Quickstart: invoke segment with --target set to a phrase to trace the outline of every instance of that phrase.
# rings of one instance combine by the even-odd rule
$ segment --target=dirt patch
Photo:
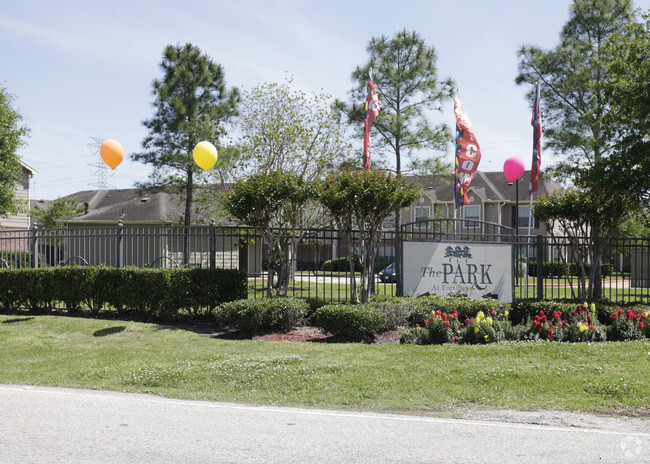
[[[283,333],[273,333],[255,336],[251,339],[262,341],[282,341],[305,342],[340,342],[331,334],[321,331],[323,330],[315,327],[300,327],[291,331]],[[372,341],[366,342],[370,344],[399,344],[401,333],[398,331],[389,331],[377,335]]]

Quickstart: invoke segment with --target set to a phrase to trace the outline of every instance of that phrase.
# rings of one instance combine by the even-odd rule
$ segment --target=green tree
[[[15,189],[21,178],[22,170],[17,152],[18,148],[23,146],[25,137],[29,134],[29,129],[22,125],[22,116],[12,105],[14,98],[5,88],[0,87],[0,218],[19,213],[23,205],[15,196]]]
[[[419,186],[401,177],[393,176],[385,171],[345,171],[331,175],[321,183],[319,191],[319,201],[334,219],[347,251],[350,268],[350,282],[351,300],[359,302],[359,297],[356,287],[354,264],[351,254],[356,241],[361,250],[361,279],[360,302],[368,302],[373,289],[374,279],[374,265],[379,247],[384,220],[394,212],[412,205],[421,193]],[[359,234],[355,239],[357,229]]]
[[[351,120],[363,123],[364,103],[367,92],[366,86],[371,68],[380,104],[381,112],[375,119],[371,131],[375,153],[391,153],[395,155],[395,171],[399,177],[402,172],[402,156],[413,157],[424,149],[434,154],[432,158],[441,158],[434,153],[444,153],[452,139],[451,130],[444,124],[434,124],[429,118],[431,111],[440,109],[442,103],[452,98],[455,85],[451,79],[439,79],[436,65],[437,57],[434,47],[428,46],[418,33],[404,30],[399,32],[392,38],[384,36],[371,38],[367,48],[369,59],[367,63],[356,68],[352,74],[352,79],[358,84],[351,92],[353,104],[347,106],[340,102],[336,105],[346,108]],[[451,169],[443,163],[428,163],[428,167],[441,167],[445,172]],[[395,231],[400,229],[400,215],[396,211],[395,218]],[[400,259],[397,259],[397,270],[400,271]]]
[[[604,138],[604,117],[607,111],[603,90],[597,86],[608,81],[607,63],[614,58],[605,46],[607,39],[613,34],[622,30],[626,22],[633,19],[631,0],[574,0],[568,21],[563,28],[560,37],[560,42],[554,49],[544,50],[536,46],[524,45],[519,52],[519,73],[516,79],[517,84],[530,86],[529,98],[532,103],[533,86],[541,80],[541,94],[544,123],[544,143],[546,147],[564,156],[555,169],[561,177],[572,180],[579,185],[587,182],[591,169],[612,147],[606,144]]]
[[[612,35],[605,46],[607,54],[614,58],[606,63],[609,79],[599,87],[604,93],[604,103],[609,110],[605,117],[605,138],[613,147],[611,156],[598,166],[594,176],[601,183],[639,200],[641,204],[647,206],[650,195],[650,61],[650,10],[642,15],[642,22],[629,22],[623,31]]]
[[[242,223],[258,230],[269,247],[267,287],[267,296],[272,296],[274,274],[278,274],[277,287],[287,293],[298,244],[305,234],[304,217],[307,210],[314,209],[315,190],[313,183],[305,180],[301,175],[284,171],[264,172],[260,171],[237,181],[231,186],[224,199],[224,206],[227,212]]]
[[[278,170],[302,175],[306,181],[312,181],[323,177],[334,170],[337,164],[343,161],[351,150],[347,125],[340,112],[333,109],[330,104],[331,96],[324,94],[309,94],[294,87],[292,79],[288,79],[283,84],[269,83],[262,84],[245,93],[241,109],[240,125],[242,150],[241,164],[247,169],[254,172],[272,172]]]
[[[57,220],[58,219],[74,215],[84,212],[84,206],[82,205],[75,199],[70,197],[64,197],[53,200],[47,209],[32,209],[30,215],[39,226],[45,228],[54,228],[58,227]]]
[[[561,179],[570,180],[577,186],[584,189],[599,188],[608,189],[609,185],[601,183],[597,174],[603,160],[611,155],[613,145],[607,142],[605,135],[605,117],[608,110],[602,85],[610,79],[606,64],[615,58],[605,45],[609,37],[623,30],[625,23],[634,19],[631,0],[573,0],[569,19],[562,30],[559,43],[554,49],[544,50],[536,46],[524,45],[519,52],[519,72],[515,83],[531,86],[530,102],[534,84],[541,80],[542,107],[544,114],[544,142],[546,147],[563,155],[563,159],[555,166],[554,171]],[[600,266],[595,266],[597,274],[595,281],[594,296],[601,297]],[[600,225],[597,221],[591,224],[593,237],[600,241],[603,236]],[[596,252],[601,248],[595,245]],[[599,261],[601,256],[594,256]]]
[[[193,149],[198,142],[205,140],[219,147],[219,140],[226,134],[226,125],[236,113],[240,97],[237,89],[226,90],[223,68],[197,47],[189,43],[182,45],[170,45],[166,47],[160,67],[163,72],[162,80],[154,79],[153,88],[155,115],[143,123],[150,133],[142,142],[143,152],[131,154],[133,160],[151,165],[153,169],[149,182],[140,184],[145,189],[164,189],[184,193],[185,203],[184,225],[189,226],[192,221],[192,210],[195,174],[201,170],[193,161]],[[186,245],[184,257],[186,263],[189,258]]]
[[[580,270],[581,281],[579,298],[598,298],[596,291],[600,288],[601,272],[601,257],[610,240],[620,223],[629,217],[630,206],[628,197],[621,195],[613,195],[609,192],[598,189],[568,189],[559,191],[539,197],[533,206],[533,215],[544,223],[551,236],[555,239],[555,231],[558,226],[571,245],[570,250]],[[591,263],[588,286],[585,268],[585,263]],[[591,245],[585,247],[582,241],[586,237]]]

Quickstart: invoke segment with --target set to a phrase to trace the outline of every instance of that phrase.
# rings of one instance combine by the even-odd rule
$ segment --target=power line
[[[107,183],[107,177],[111,176],[115,173],[108,173],[108,169],[104,162],[101,160],[100,150],[104,140],[97,137],[90,137],[94,142],[87,143],[96,159],[95,163],[89,163],[90,166],[96,169],[92,174],[97,176],[97,182],[88,185],[104,190],[110,187],[115,188],[115,186]]]

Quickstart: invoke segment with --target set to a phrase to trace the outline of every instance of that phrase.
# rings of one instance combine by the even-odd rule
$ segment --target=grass
[[[647,395],[650,385],[650,342],[575,344],[547,343],[509,343],[480,346],[447,345],[437,346],[343,344],[237,341],[207,338],[170,326],[120,321],[47,316],[0,316],[0,382],[63,386],[151,393],[180,398],[243,402],[248,403],[413,413],[452,412],[466,407],[531,409],[552,408],[576,411],[635,413],[649,414]]]

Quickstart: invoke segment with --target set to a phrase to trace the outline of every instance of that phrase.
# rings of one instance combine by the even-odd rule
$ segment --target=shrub
[[[646,326],[650,317],[650,311],[646,312],[640,309],[633,309],[623,310],[620,307],[610,315],[612,322],[607,331],[609,340],[616,341],[637,340],[646,337],[647,330]]]
[[[286,331],[295,327],[308,312],[308,304],[303,300],[299,299],[278,297],[269,299],[243,299],[225,303],[217,307],[215,311],[215,316],[218,323],[238,329],[245,333],[250,334],[273,331]]]
[[[82,266],[75,266],[56,267],[52,272],[52,282],[56,296],[56,299],[62,301],[69,312],[77,312],[86,302],[87,296],[97,268]]]
[[[385,330],[393,330],[408,325],[412,312],[412,306],[405,304],[396,304],[392,302],[387,302],[373,301],[369,303],[371,305],[386,316],[386,322],[383,328]]]
[[[605,332],[599,324],[597,317],[595,303],[589,307],[582,305],[578,305],[568,311],[556,310],[551,313],[540,312],[524,326],[520,333],[520,339],[525,340],[537,340],[539,339],[553,341],[576,342],[605,341],[606,337]]]
[[[439,310],[442,312],[451,313],[455,311],[458,315],[459,320],[463,321],[468,318],[473,318],[480,312],[492,316],[505,317],[511,308],[511,304],[499,302],[495,300],[486,298],[480,299],[475,299],[463,297],[431,295],[419,298],[414,298],[412,304],[414,307],[411,314],[411,323],[424,325],[425,321],[433,313]]]
[[[428,344],[442,344],[454,342],[459,340],[461,325],[458,319],[458,315],[455,311],[451,314],[443,313],[439,310],[430,315],[430,318],[425,321],[425,328],[421,328],[418,323],[415,328],[403,333],[399,343],[408,343],[425,345]]]
[[[459,337],[460,343],[469,344],[485,344],[498,342],[504,338],[504,331],[502,327],[502,321],[498,319],[496,314],[486,316],[482,311],[479,311],[474,319],[466,319],[466,325],[461,329]]]
[[[26,307],[31,311],[36,312],[42,312],[53,307],[56,296],[53,274],[54,276],[55,268],[43,268],[41,269],[21,269],[10,271],[16,273],[16,278],[14,282],[14,289],[16,292],[17,303],[19,306]]]
[[[348,272],[349,270],[349,261],[348,257],[332,258],[331,260],[324,261],[322,268],[323,271]],[[361,264],[358,256],[354,254],[352,258],[354,263],[355,272],[361,271]]]
[[[386,326],[387,317],[385,313],[372,304],[361,304],[357,305],[345,304],[323,306],[315,311],[314,318],[314,325],[334,335],[347,340],[360,340],[374,337],[378,333]]]

